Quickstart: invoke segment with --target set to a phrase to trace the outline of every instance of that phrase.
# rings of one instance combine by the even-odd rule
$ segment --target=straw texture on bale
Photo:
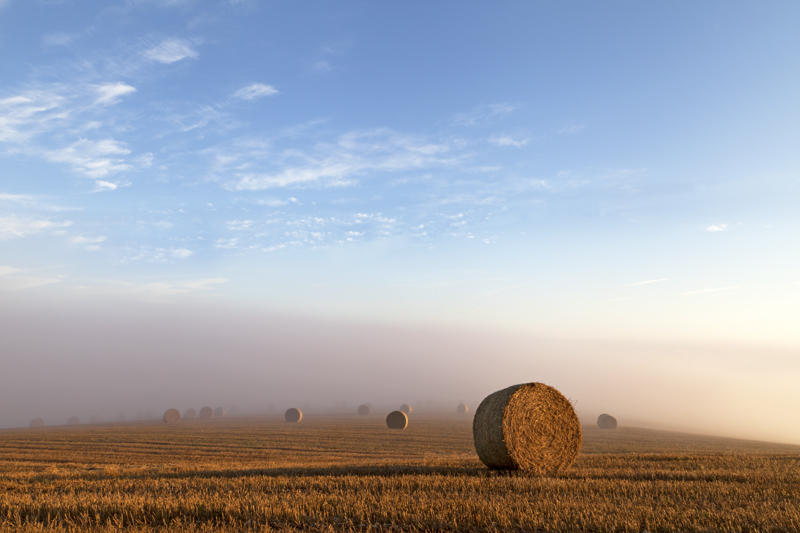
[[[411,413],[412,412],[412,408],[411,406],[407,404],[403,404],[402,406],[401,404],[400,411],[401,411],[407,415]]]
[[[44,423],[43,419],[39,418],[34,418],[30,423],[30,427],[32,428],[36,428],[43,427]]]
[[[600,429],[617,429],[617,420],[613,416],[606,414],[602,414],[598,417],[597,424]]]
[[[370,407],[365,404],[359,406],[357,411],[359,415],[363,415],[361,416],[368,415],[370,412]]]
[[[190,408],[185,411],[183,418],[188,419],[194,419],[197,415],[196,411],[192,408]]]
[[[513,386],[491,394],[482,401],[475,413],[473,424],[473,435],[476,450],[481,461],[491,469],[511,469],[547,474],[553,473],[572,464],[578,455],[582,445],[582,432],[579,420],[570,401],[554,388],[541,383],[527,383]]]
[[[217,417],[221,417],[225,416],[226,412],[224,408],[220,407],[218,407],[214,409],[214,416]]]
[[[302,420],[303,415],[302,411],[296,408],[289,408],[285,413],[285,421],[295,423],[293,422],[298,422]]]
[[[400,410],[391,412],[387,417],[386,421],[388,428],[393,429],[405,429],[408,424],[408,417],[406,413]]]
[[[163,416],[163,421],[166,423],[177,423],[181,417],[180,413],[177,409],[171,408],[166,411]]]
[[[199,416],[202,419],[209,419],[213,417],[214,415],[214,410],[210,407],[207,406],[200,409]]]
[[[73,416],[68,419],[68,424],[71,425],[78,425],[80,421],[78,417],[77,416]]]
[[[457,406],[457,413],[460,414],[466,414],[468,411],[468,406],[462,403]]]

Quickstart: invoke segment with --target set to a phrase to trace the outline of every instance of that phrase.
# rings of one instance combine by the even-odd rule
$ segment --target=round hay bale
[[[68,425],[78,425],[80,421],[78,417],[77,416],[73,416],[68,419]]]
[[[32,428],[36,428],[43,427],[44,423],[43,419],[41,418],[34,418],[30,423],[30,427]]]
[[[466,414],[468,411],[468,407],[465,403],[461,403],[457,406],[456,410],[458,414]]]
[[[408,417],[406,413],[402,411],[398,410],[399,411],[394,411],[388,414],[386,419],[387,427],[391,429],[405,429],[408,424]]]
[[[572,464],[579,453],[582,445],[582,432],[579,420],[570,401],[554,388],[541,383],[527,383],[513,386],[493,393],[482,401],[475,413],[473,423],[473,435],[476,450],[481,461],[491,469],[509,469],[529,471],[535,473],[553,473]]]
[[[606,414],[601,414],[597,420],[597,424],[600,429],[617,429],[617,420],[613,416]]]
[[[303,415],[302,411],[296,408],[289,408],[285,413],[285,421],[294,423],[302,420]]]
[[[171,408],[166,411],[163,416],[163,421],[166,423],[177,423],[181,417],[180,413],[177,409]]]
[[[214,414],[214,410],[211,408],[206,406],[206,407],[201,408],[200,412],[199,413],[199,417],[202,419],[208,419],[212,418]]]
[[[197,414],[195,410],[192,408],[190,408],[185,411],[183,418],[188,419],[192,419],[196,418]]]
[[[218,407],[214,409],[214,417],[224,417],[226,413],[225,409],[221,407]]]
[[[359,416],[360,415],[364,416],[369,414],[370,412],[370,407],[365,404],[359,406],[357,411]]]
[[[400,411],[401,411],[405,414],[408,415],[412,412],[412,408],[411,406],[407,404],[403,404],[402,406],[401,404]]]

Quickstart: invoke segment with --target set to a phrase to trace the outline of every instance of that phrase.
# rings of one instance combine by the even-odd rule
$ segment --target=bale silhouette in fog
[[[221,417],[225,416],[226,412],[222,407],[218,407],[214,409],[214,416],[217,417]]]
[[[199,417],[202,419],[211,419],[214,414],[214,410],[211,408],[206,406],[206,407],[201,408],[201,409],[199,413]]]
[[[405,429],[408,424],[408,417],[406,413],[398,410],[399,411],[394,411],[388,414],[386,419],[387,427],[391,429]]]
[[[361,416],[368,415],[370,412],[370,408],[365,404],[359,406],[357,411],[359,415],[363,415]]]
[[[180,420],[181,416],[177,409],[171,408],[166,411],[163,416],[163,421],[166,423],[176,423]]]
[[[617,429],[617,423],[616,419],[612,416],[607,414],[601,414],[597,420],[597,424],[600,429]]]
[[[44,423],[43,419],[39,418],[34,418],[30,423],[30,427],[32,428],[36,428],[43,427]]]
[[[194,419],[196,416],[196,411],[192,408],[188,408],[185,412],[183,416],[184,419]]]
[[[458,405],[456,410],[458,414],[466,414],[468,411],[468,407],[463,403],[462,403]]]
[[[303,415],[302,411],[296,408],[289,408],[285,413],[285,421],[295,423],[293,422],[298,422],[302,420]]]
[[[582,432],[579,420],[570,401],[554,388],[541,383],[529,383],[514,386],[495,392],[484,399],[476,411],[473,422],[473,435],[476,450],[481,461],[489,468],[523,470],[535,473],[553,473],[572,464],[580,451],[582,443]]]
[[[405,414],[408,415],[412,412],[412,408],[411,406],[407,404],[403,404],[402,406],[401,404],[400,411],[401,411]]]
[[[79,423],[80,422],[78,417],[77,416],[73,416],[68,419],[68,425],[78,425]]]

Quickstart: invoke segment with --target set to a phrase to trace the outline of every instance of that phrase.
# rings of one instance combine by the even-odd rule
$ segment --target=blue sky
[[[800,149],[800,7],[796,3],[688,2],[369,3],[158,0],[94,1],[4,0],[0,16],[0,289],[45,297],[101,298],[106,295],[157,301],[194,297],[264,310],[352,320],[510,329],[551,337],[743,342],[797,347],[800,292]]]

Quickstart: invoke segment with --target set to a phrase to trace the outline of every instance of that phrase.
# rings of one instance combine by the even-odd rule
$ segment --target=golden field
[[[472,444],[471,417],[414,415],[406,431],[387,430],[382,416],[306,416],[300,424],[287,424],[277,417],[190,420],[171,425],[158,422],[51,427],[0,431],[0,529],[18,531],[599,531],[659,532],[708,531],[743,532],[800,532],[800,447],[630,428],[607,431],[585,427],[583,451],[574,465],[552,477],[490,472],[478,460]]]

